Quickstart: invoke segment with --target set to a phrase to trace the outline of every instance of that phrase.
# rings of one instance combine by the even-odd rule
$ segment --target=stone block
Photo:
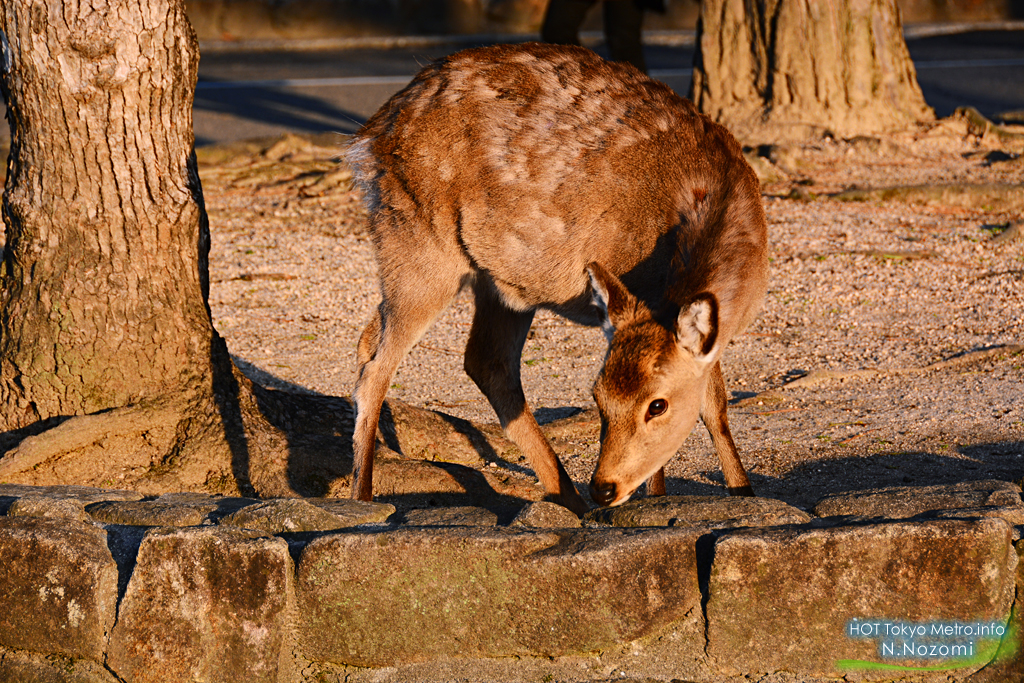
[[[395,512],[395,506],[387,503],[357,501],[349,498],[306,498],[306,502],[329,512],[345,521],[344,528],[364,524],[374,524],[385,523]]]
[[[120,683],[99,663],[85,659],[77,659],[56,655],[45,655],[38,653],[0,648],[0,681],[7,683]]]
[[[90,505],[85,509],[99,523],[135,526],[194,526],[213,523],[212,514],[218,509],[215,503],[173,503],[153,501],[130,501],[128,502],[101,502]]]
[[[218,496],[202,493],[185,492],[181,493],[164,494],[153,500],[117,502],[104,502],[88,505],[85,510],[99,523],[134,526],[173,526],[182,527],[215,524],[219,519],[249,506],[260,504],[260,499]]]
[[[1018,541],[1014,544],[1018,558],[1016,581],[1016,599],[1012,609],[1007,632],[1003,638],[992,662],[969,678],[969,683],[1002,683],[1008,681],[1024,681],[1024,541]]]
[[[513,527],[544,528],[577,528],[581,526],[581,521],[575,514],[566,508],[548,501],[539,501],[528,504],[522,508],[509,525]]]
[[[0,645],[11,648],[63,655],[102,662],[106,640],[116,618],[118,568],[108,550],[106,532],[92,525],[72,520],[35,517],[0,518]]]
[[[727,532],[716,541],[707,589],[708,653],[726,674],[787,670],[802,675],[839,675],[841,659],[918,666],[937,665],[936,659],[897,661],[881,659],[879,639],[848,637],[851,619],[926,624],[938,622],[1005,622],[1013,599],[1017,559],[1011,540],[1011,527],[1001,519],[904,521],[823,528],[780,528]]]
[[[394,506],[383,504],[351,500],[338,501],[335,506],[315,505],[302,499],[277,499],[245,507],[222,518],[219,524],[257,530],[270,534],[289,532],[327,531],[353,526],[362,523],[382,521],[394,513]]]
[[[0,514],[8,514],[8,510],[15,501],[21,498],[47,498],[57,500],[73,500],[81,502],[85,505],[96,502],[108,500],[141,500],[144,496],[138,492],[114,489],[105,489],[93,487],[73,485],[43,486],[35,486],[16,484],[0,484]]]
[[[928,517],[933,517],[939,519],[971,519],[988,517],[1001,519],[1016,527],[1015,534],[1015,540],[1020,539],[1020,531],[1024,521],[1024,507],[1018,506],[980,506],[978,507],[968,507],[953,509],[940,510],[924,515]]]
[[[404,515],[404,524],[416,526],[496,526],[498,518],[495,513],[483,508],[468,506],[457,506],[416,509],[407,511]]]
[[[807,523],[811,520],[810,515],[779,500],[750,497],[696,496],[658,496],[632,500],[616,507],[594,509],[586,515],[587,523],[623,527],[668,526],[709,528],[754,527]]]
[[[1024,524],[1024,502],[1021,498],[1021,490],[1013,483],[993,480],[962,482],[954,484],[916,487],[900,486],[839,493],[828,495],[816,504],[813,512],[820,517],[849,516],[865,519],[877,518],[892,519],[908,518],[928,514],[935,516],[948,516],[959,512],[965,516],[1000,516],[1013,525]]]
[[[143,539],[109,644],[107,664],[120,678],[133,683],[204,680],[217,681],[278,682],[288,624],[288,612],[292,591],[292,563],[285,541],[242,530],[219,527],[179,529],[151,529]]]
[[[635,530],[591,529],[548,531],[464,528],[401,528],[376,534],[340,533],[318,538],[305,547],[298,564],[298,628],[301,653],[306,659],[369,667],[391,666],[434,659],[524,656],[554,656],[606,649],[660,632],[700,607],[695,546],[698,532],[680,529]],[[703,633],[699,634],[695,649],[703,648]]]
[[[76,520],[82,522],[92,522],[91,517],[85,512],[85,504],[82,500],[32,496],[27,496],[14,500],[7,512],[8,517],[44,517]]]

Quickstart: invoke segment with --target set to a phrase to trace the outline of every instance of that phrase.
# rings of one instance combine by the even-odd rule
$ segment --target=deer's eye
[[[656,399],[650,403],[647,410],[645,421],[660,415],[666,411],[668,406],[667,401],[663,399]]]

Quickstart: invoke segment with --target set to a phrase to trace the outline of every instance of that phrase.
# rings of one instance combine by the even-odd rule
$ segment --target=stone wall
[[[1024,504],[1015,484],[985,481],[948,486],[895,488],[828,496],[810,514],[774,500],[703,497],[652,498],[593,512],[583,521],[550,503],[526,503],[514,518],[479,508],[396,510],[392,505],[328,499],[259,500],[175,493],[148,499],[134,492],[88,488],[0,486],[0,681],[104,682],[267,681],[628,680],[632,679],[720,681],[747,674],[775,674],[779,680],[809,680],[845,674],[860,680],[891,680],[892,670],[870,666],[955,667],[949,671],[917,672],[922,680],[1009,680],[1024,671],[1018,647],[1003,631],[1018,633],[1024,618],[1012,609],[1022,578],[1018,559]],[[906,640],[914,647],[959,645],[963,656],[953,660],[907,655]],[[994,638],[954,638],[940,630],[981,624],[995,631]],[[892,636],[898,629],[926,629],[927,638]],[[880,648],[900,646],[899,657],[880,657]]]

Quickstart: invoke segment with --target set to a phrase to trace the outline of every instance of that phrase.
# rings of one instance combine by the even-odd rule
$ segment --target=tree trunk
[[[11,111],[11,150],[3,209],[8,231],[0,306],[0,418],[9,430],[55,417],[92,413],[156,399],[184,387],[199,388],[209,377],[213,332],[206,303],[206,258],[210,241],[192,147],[191,104],[199,59],[184,15],[160,3],[146,3],[118,12],[92,9],[89,4],[4,2],[3,30],[8,38],[3,90]]]
[[[925,104],[905,42],[896,0],[833,0],[825,3],[802,0],[703,0],[698,26],[697,53],[690,95],[700,110],[731,129],[743,141],[751,144],[803,139],[828,133],[843,138],[902,129],[934,118],[934,112]]]
[[[34,434],[0,462],[6,480],[66,455],[92,451],[93,469],[124,478],[119,457],[134,449],[129,469],[170,471],[169,459],[181,453],[179,437],[205,438],[217,430],[222,452],[228,437],[214,419],[196,420],[195,407],[213,402],[214,377],[231,376],[230,359],[213,329],[207,303],[209,234],[192,146],[191,107],[198,63],[195,40],[180,3],[99,4],[5,2],[2,6],[3,56],[2,86],[11,125],[11,148],[3,206],[7,240],[0,280],[0,431],[9,431],[2,447]],[[63,463],[81,478],[92,478],[74,466]],[[225,464],[212,457],[211,472]]]
[[[302,489],[303,482],[287,478],[281,455],[288,452],[287,436],[263,414],[282,413],[280,406],[260,409],[269,396],[238,373],[212,324],[208,303],[209,232],[193,147],[191,112],[198,62],[197,44],[181,2],[34,3],[4,0],[0,6],[3,39],[2,87],[11,123],[11,147],[3,208],[7,239],[0,279],[0,482],[117,484],[148,490],[205,488],[230,493],[255,493],[257,479],[266,492],[281,494]],[[344,457],[324,473],[343,475]],[[344,403],[335,407],[339,421],[345,419]]]

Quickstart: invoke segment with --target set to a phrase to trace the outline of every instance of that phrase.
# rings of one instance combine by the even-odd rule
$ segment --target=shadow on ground
[[[223,86],[214,80],[205,79],[196,85],[194,110],[218,113],[289,129],[299,133],[318,133],[327,131],[349,134],[356,132],[365,122],[364,118],[350,111],[336,107],[321,98],[303,95],[280,88],[256,85],[230,88],[230,98],[224,96]],[[208,144],[213,141],[197,138],[196,145]]]
[[[894,451],[807,462],[789,469],[783,477],[766,476],[753,471],[749,473],[754,490],[758,496],[778,499],[801,508],[811,508],[820,498],[830,493],[894,486],[925,486],[991,479],[1017,482],[1024,476],[1024,440],[961,445],[952,450],[960,457],[926,452]],[[675,495],[722,495],[725,483],[719,470],[709,470],[701,473],[712,481],[719,482],[719,486],[678,478],[668,478],[667,493]]]

